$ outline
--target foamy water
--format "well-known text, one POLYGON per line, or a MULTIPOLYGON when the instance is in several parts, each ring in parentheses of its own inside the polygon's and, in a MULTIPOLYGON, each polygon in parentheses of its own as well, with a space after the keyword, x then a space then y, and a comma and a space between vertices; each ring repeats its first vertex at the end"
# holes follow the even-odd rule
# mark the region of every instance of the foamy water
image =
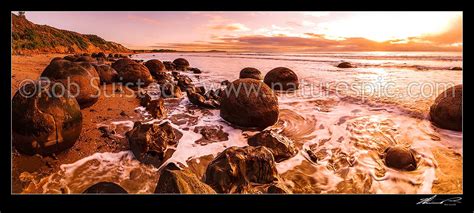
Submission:
MULTIPOLYGON (((171 61, 179 57, 185 57, 192 66, 203 70, 201 75, 188 74, 196 85, 218 88, 222 80, 236 80, 243 67, 256 67, 264 74, 273 68, 283 66, 292 69, 304 83, 298 91, 290 93, 278 93, 280 112, 279 121, 271 128, 292 139, 300 150, 296 156, 277 164, 277 169, 289 187, 297 187, 301 179, 313 181, 310 192, 317 193, 431 193, 438 163, 431 152, 435 148, 451 149, 462 155, 462 133, 438 129, 427 120, 429 108, 435 98, 445 88, 412 87, 410 92, 409 86, 417 83, 428 85, 453 85, 462 83, 462 71, 451 71, 451 67, 462 67, 462 56, 458 53, 322 53, 318 54, 220 53, 155 53, 134 55, 133 59, 171 61), (386 167, 380 155, 389 146, 395 144, 405 146, 413 150, 418 163, 416 171, 400 171, 386 167), (363 88, 353 91, 337 86, 342 81, 357 88, 361 85, 394 85, 386 89, 395 96, 379 92, 380 88, 363 88), (358 68, 340 69, 335 66, 342 61, 352 62, 358 68), (317 162, 311 162, 306 150, 311 150, 321 156, 317 162), (322 83, 324 87, 313 87, 322 83), (316 94, 307 95, 308 91, 316 94)), ((131 193, 152 193, 156 184, 159 169, 138 162, 130 151, 116 153, 97 153, 71 164, 61 166, 61 171, 33 184, 44 193, 80 193, 88 186, 101 181, 114 181, 131 193)), ((165 101, 169 112, 166 118, 161 120, 152 120, 141 106, 136 108, 148 122, 169 122, 183 134, 168 162, 177 162, 186 167, 192 159, 200 165, 200 157, 217 154, 230 146, 247 146, 247 136, 257 133, 233 128, 219 116, 219 110, 202 109, 192 105, 186 97, 171 105, 172 100, 165 101), (193 131, 196 126, 222 126, 223 131, 229 134, 227 141, 209 143, 205 145, 194 143, 203 136, 193 131)), ((101 123, 117 130, 118 137, 124 137, 124 133, 133 127, 133 121, 108 121, 101 123)))

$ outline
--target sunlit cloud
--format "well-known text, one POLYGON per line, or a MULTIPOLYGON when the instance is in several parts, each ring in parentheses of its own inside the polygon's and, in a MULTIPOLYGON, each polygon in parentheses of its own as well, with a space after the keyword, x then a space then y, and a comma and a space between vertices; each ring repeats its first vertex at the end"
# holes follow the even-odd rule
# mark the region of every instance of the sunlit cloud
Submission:
POLYGON ((318 17, 328 16, 331 13, 327 12, 303 12, 303 15, 307 16, 318 17))
POLYGON ((240 32, 249 31, 250 29, 243 24, 239 23, 232 23, 232 24, 214 25, 210 26, 210 29, 217 30, 237 31, 240 32))
POLYGON ((128 19, 135 20, 143 22, 154 25, 159 25, 160 23, 160 21, 150 18, 146 17, 144 17, 136 15, 128 15, 127 17, 128 19))

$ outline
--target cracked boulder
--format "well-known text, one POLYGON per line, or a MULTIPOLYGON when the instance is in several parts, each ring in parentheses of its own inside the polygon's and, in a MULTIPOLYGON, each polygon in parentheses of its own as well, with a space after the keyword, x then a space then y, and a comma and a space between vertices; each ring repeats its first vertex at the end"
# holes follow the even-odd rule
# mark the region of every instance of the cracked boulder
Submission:
POLYGON ((298 152, 292 140, 284 136, 279 134, 273 130, 265 130, 249 138, 248 139, 248 144, 252 146, 264 146, 268 148, 272 153, 277 163, 288 159, 295 156, 298 152))
POLYGON ((205 175, 205 182, 213 188, 217 193, 250 193, 256 190, 255 186, 271 185, 279 182, 279 176, 277 172, 275 161, 271 152, 267 148, 262 146, 257 147, 249 146, 244 147, 231 147, 218 154, 216 158, 208 165, 205 175))
POLYGON ((13 97, 12 102, 12 142, 14 147, 21 152, 32 155, 37 154, 46 155, 63 151, 68 149, 73 146, 81 133, 82 125, 82 114, 78 103, 75 98, 71 96, 65 91, 59 91, 61 87, 53 86, 53 84, 45 81, 38 81, 38 82, 26 84, 17 91, 13 97))
POLYGON ((177 137, 174 132, 174 131, 168 121, 162 124, 153 123, 149 124, 136 121, 134 125, 133 129, 126 133, 127 138, 129 142, 130 148, 137 159, 141 162, 159 167, 163 163, 167 156, 168 146, 173 145, 177 143, 177 137))

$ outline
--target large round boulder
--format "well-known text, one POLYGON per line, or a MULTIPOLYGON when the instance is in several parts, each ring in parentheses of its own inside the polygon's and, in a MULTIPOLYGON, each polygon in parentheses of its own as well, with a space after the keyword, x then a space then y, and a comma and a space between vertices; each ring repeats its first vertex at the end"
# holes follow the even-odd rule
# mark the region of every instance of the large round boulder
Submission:
POLYGON ((294 90, 298 89, 299 84, 297 74, 290 69, 285 67, 277 67, 268 72, 265 76, 264 81, 269 87, 275 90, 294 90))
POLYGON ((98 65, 94 64, 94 66, 100 78, 101 83, 108 84, 112 83, 117 81, 118 75, 117 71, 114 69, 109 65, 104 64, 102 65, 98 65))
POLYGON ((85 55, 81 56, 75 59, 75 62, 86 62, 95 63, 98 61, 90 56, 83 56, 85 55))
POLYGON ((246 67, 240 71, 239 78, 252 78, 257 80, 261 80, 263 79, 261 73, 258 69, 250 67, 246 67))
POLYGON ((51 80, 60 81, 69 90, 70 94, 74 96, 82 109, 90 106, 97 102, 100 93, 99 87, 100 79, 95 68, 91 64, 87 62, 76 63, 65 60, 55 60, 50 63, 41 74, 41 77, 46 77, 51 80))
POLYGON ((243 127, 254 127, 259 129, 263 129, 276 123, 279 115, 278 100, 276 96, 268 86, 260 81, 253 79, 245 78, 247 79, 240 79, 236 80, 227 86, 225 90, 221 94, 220 116, 225 120, 235 125, 243 127))
POLYGON ((389 147, 385 150, 384 155, 385 164, 389 167, 401 170, 411 171, 416 169, 417 167, 417 163, 413 153, 411 150, 401 146, 392 146, 394 147, 389 147))
POLYGON ((256 147, 248 146, 246 147, 231 147, 226 149, 217 156, 207 167, 205 175, 205 182, 213 188, 217 193, 237 193, 248 192, 252 185, 270 184, 278 181, 279 177, 276 168, 275 161, 271 152, 266 148, 262 146, 256 147))
POLYGON ((436 98, 433 104, 430 108, 430 118, 433 123, 437 126, 441 128, 458 131, 462 131, 462 94, 463 84, 451 87, 446 90, 436 98))
POLYGON ((12 101, 12 142, 14 147, 21 152, 32 155, 36 154, 49 155, 47 154, 57 153, 72 147, 80 135, 82 127, 82 114, 78 103, 59 82, 37 81, 39 82, 25 84, 14 95, 12 101))
POLYGON ((187 69, 190 65, 188 61, 186 59, 182 58, 178 58, 174 60, 173 63, 176 67, 176 69, 180 70, 184 70, 183 71, 187 69))
POLYGON ((217 194, 211 187, 204 183, 194 174, 188 171, 182 170, 173 163, 169 163, 162 171, 159 178, 157 185, 155 189, 155 193, 167 193, 190 194, 217 194))
POLYGON ((151 59, 153 60, 149 60, 144 64, 149 70, 152 75, 152 76, 156 76, 159 72, 163 72, 165 69, 165 65, 160 61, 156 59, 151 59))
POLYGON ((354 66, 349 62, 343 62, 339 64, 336 66, 339 68, 353 68, 354 66))
POLYGON ((136 62, 128 58, 123 58, 121 59, 120 59, 111 64, 111 67, 117 71, 121 69, 127 65, 131 63, 136 63, 136 62))
POLYGON ((140 86, 145 86, 152 82, 154 80, 153 79, 147 67, 142 64, 140 64, 135 62, 133 63, 129 63, 117 70, 120 82, 131 84, 133 86, 138 86, 140 83, 140 86))
POLYGON ((86 194, 109 194, 114 193, 127 194, 127 191, 117 184, 110 182, 100 182, 93 185, 86 189, 83 193, 86 194))

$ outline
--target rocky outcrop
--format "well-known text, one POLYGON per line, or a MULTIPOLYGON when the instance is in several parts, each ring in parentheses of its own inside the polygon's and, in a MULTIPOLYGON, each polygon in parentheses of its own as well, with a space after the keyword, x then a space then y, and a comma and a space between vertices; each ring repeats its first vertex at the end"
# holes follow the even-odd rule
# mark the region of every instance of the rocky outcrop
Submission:
POLYGON ((274 130, 265 130, 249 138, 248 139, 248 144, 252 146, 264 146, 268 148, 272 153, 276 161, 276 162, 280 162, 295 156, 298 152, 292 140, 284 136, 279 134, 274 130))
POLYGON ((217 194, 211 187, 204 183, 200 181, 198 177, 194 174, 188 171, 182 170, 173 163, 170 163, 163 169, 160 175, 157 185, 155 189, 155 193, 166 193, 189 194, 217 194))

